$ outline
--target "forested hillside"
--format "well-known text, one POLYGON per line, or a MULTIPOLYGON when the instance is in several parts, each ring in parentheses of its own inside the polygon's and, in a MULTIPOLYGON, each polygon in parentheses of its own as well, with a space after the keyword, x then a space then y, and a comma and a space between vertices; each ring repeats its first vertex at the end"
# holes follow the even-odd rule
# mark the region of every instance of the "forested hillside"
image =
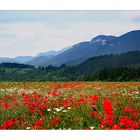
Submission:
POLYGON ((0 81, 96 81, 100 80, 103 81, 128 81, 132 80, 139 81, 140 79, 140 51, 133 51, 135 52, 131 52, 113 55, 114 54, 101 56, 91 58, 78 65, 67 66, 64 64, 58 67, 52 66, 50 65, 46 67, 36 67, 29 65, 20 64, 14 63, 4 63, 0 64, 0 81))

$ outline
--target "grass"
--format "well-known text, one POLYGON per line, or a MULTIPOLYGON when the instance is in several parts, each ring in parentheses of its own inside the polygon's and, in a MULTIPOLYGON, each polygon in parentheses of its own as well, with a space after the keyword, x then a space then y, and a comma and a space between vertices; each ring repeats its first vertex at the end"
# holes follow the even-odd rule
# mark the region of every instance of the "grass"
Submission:
POLYGON ((83 130, 88 129, 92 130, 113 129, 140 129, 140 82, 29 82, 25 83, 21 82, 1 82, 0 85, 0 129, 7 129, 43 129, 47 130, 50 129, 66 129, 83 130))

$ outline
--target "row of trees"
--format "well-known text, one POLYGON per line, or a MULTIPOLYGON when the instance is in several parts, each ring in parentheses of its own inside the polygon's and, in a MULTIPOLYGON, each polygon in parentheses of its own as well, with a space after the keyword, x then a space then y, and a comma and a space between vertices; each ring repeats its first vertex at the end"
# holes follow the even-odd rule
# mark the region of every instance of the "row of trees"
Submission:
POLYGON ((8 62, 6 63, 2 63, 0 64, 0 68, 36 68, 34 66, 25 64, 13 63, 8 62))
POLYGON ((140 81, 140 67, 136 68, 128 67, 118 67, 116 68, 105 68, 99 71, 100 72, 93 73, 89 73, 84 75, 83 78, 84 81, 140 81))
POLYGON ((107 55, 95 57, 91 58, 80 64, 79 65, 67 66, 64 64, 58 67, 53 66, 41 67, 35 67, 30 65, 11 63, 4 63, 0 64, 0 81, 129 81, 131 80, 140 81, 140 51, 137 51, 133 52, 129 52, 124 54, 116 55, 107 55))
POLYGON ((54 68, 53 70, 49 70, 45 68, 28 69, 16 70, 17 69, 12 70, 6 69, 0 69, 0 81, 140 81, 140 67, 124 67, 108 68, 104 68, 96 72, 83 74, 78 74, 78 76, 72 74, 72 71, 68 70, 66 70, 67 67, 65 68, 58 69, 54 68))

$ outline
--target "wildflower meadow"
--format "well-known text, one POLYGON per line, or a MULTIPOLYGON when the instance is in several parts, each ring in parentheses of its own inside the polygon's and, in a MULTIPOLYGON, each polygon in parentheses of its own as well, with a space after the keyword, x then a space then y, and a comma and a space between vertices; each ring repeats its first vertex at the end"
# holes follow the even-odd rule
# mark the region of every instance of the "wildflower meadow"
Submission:
POLYGON ((8 82, 0 83, 0 129, 25 130, 89 130, 127 130, 140 129, 140 83, 138 82, 87 82, 29 82, 25 83, 21 82, 14 82, 16 83, 8 82))

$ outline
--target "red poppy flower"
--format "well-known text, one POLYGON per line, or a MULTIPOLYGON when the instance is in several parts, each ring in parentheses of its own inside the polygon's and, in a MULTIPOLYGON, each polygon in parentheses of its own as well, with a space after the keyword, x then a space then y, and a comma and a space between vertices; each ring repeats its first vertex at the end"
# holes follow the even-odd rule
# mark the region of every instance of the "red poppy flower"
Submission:
POLYGON ((54 125, 57 125, 57 120, 53 119, 52 121, 51 119, 51 123, 54 125))
POLYGON ((65 105, 65 107, 70 107, 71 105, 70 101, 69 103, 68 101, 65 105))
POLYGON ((83 104, 86 104, 86 100, 85 102, 84 98, 81 98, 77 101, 83 104))
POLYGON ((113 111, 112 102, 105 100, 104 101, 104 113, 108 115, 114 114, 113 113, 113 111))
POLYGON ((40 110, 41 109, 42 110, 46 108, 46 104, 42 103, 39 105, 40 110))
POLYGON ((27 121, 22 124, 24 126, 26 126, 28 123, 28 121, 27 121))
POLYGON ((62 119, 60 118, 55 118, 55 120, 60 121, 62 119))
POLYGON ((91 105, 96 105, 96 102, 94 100, 92 103, 91 101, 91 105))
POLYGON ((132 115, 132 117, 138 117, 139 113, 136 111, 134 111, 132 115))
POLYGON ((0 125, 0 130, 5 130, 5 127, 1 126, 0 125))
POLYGON ((4 103, 3 107, 6 109, 10 108, 8 104, 9 103, 4 103))
POLYGON ((92 111, 89 113, 90 117, 93 117, 95 114, 96 113, 92 111))
POLYGON ((52 120, 51 119, 51 123, 54 125, 57 125, 58 121, 62 120, 60 119, 62 118, 56 118, 52 120))
POLYGON ((108 120, 107 123, 109 126, 112 126, 116 123, 112 120, 108 120))
POLYGON ((43 126, 43 121, 42 120, 38 120, 34 123, 38 126, 43 126))
POLYGON ((92 98, 92 100, 98 100, 98 96, 96 95, 95 94, 92 98))
POLYGON ((22 114, 21 118, 24 119, 27 117, 23 115, 22 114))
POLYGON ((112 128, 112 129, 117 130, 121 129, 120 128, 118 124, 114 124, 112 128))
POLYGON ((131 113, 132 111, 132 109, 130 108, 125 108, 124 111, 126 113, 131 113))
POLYGON ((14 121, 10 120, 6 120, 4 123, 4 125, 7 129, 7 127, 12 127, 14 125, 14 121))
POLYGON ((36 110, 32 109, 28 111, 31 113, 36 113, 38 111, 36 110))

